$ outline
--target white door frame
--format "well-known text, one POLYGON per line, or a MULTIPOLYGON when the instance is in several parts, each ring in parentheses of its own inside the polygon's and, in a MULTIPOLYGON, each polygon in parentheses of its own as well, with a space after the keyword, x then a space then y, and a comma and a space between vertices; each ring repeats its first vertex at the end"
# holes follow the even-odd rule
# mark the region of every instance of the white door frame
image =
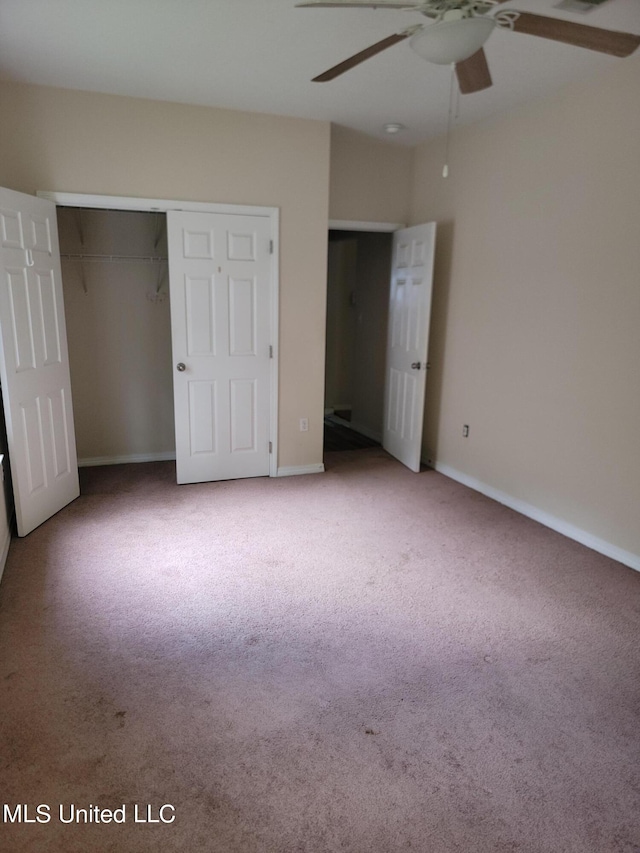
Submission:
POLYGON ((272 443, 272 452, 270 456, 270 477, 278 476, 278 407, 279 321, 279 208, 275 207, 224 204, 178 200, 156 199, 47 191, 37 191, 36 196, 51 200, 58 206, 62 206, 165 213, 170 210, 263 216, 270 219, 273 247, 270 282, 270 318, 273 341, 273 357, 271 361, 270 392, 270 439, 272 443))
POLYGON ((328 230, 339 230, 369 232, 390 233, 403 229, 407 227, 405 223, 383 222, 353 221, 349 220, 329 220, 328 230))
MULTIPOLYGON (((350 220, 342 220, 330 219, 328 223, 328 230, 379 233, 393 233, 408 227, 406 223, 400 222, 385 222, 350 220)), ((421 463, 426 461, 421 455, 421 463)), ((385 377, 385 386, 386 384, 386 375, 385 377)))

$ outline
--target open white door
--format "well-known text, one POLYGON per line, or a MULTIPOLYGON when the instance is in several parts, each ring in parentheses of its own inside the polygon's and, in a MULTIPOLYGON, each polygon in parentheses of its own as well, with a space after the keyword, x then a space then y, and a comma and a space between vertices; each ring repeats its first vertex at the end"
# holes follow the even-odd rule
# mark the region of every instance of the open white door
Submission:
POLYGON ((383 447, 392 455, 416 473, 420 470, 420 464, 427 364, 427 357, 434 259, 436 223, 415 226, 394 232, 391 279, 384 409, 383 447))
POLYGON ((174 382, 177 482, 188 483, 269 475, 270 468, 271 376, 272 353, 271 320, 272 308, 271 221, 268 216, 174 211, 169 210, 167 216, 174 382))
POLYGON ((18 534, 23 537, 79 495, 79 486, 62 286, 55 206, 53 202, 0 188, 0 374, 15 504, 18 534))

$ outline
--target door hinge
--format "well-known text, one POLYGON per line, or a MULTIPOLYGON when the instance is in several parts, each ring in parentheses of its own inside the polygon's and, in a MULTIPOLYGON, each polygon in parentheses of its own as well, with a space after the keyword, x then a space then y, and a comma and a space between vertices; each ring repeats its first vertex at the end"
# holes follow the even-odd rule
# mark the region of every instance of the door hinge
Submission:
POLYGON ((272 442, 270 440, 269 442, 269 454, 272 454, 273 450, 272 442))
POLYGON ((274 241, 271 239, 269 242, 269 254, 273 254, 274 250, 274 241))
POLYGON ((273 357, 273 345, 269 345, 269 358, 272 359, 273 357))

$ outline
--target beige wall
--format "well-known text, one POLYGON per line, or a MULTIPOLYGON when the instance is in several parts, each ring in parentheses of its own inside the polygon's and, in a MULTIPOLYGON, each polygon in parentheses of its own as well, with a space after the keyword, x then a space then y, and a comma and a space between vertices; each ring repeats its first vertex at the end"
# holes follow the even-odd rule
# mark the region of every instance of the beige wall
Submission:
POLYGON ((405 223, 409 217, 412 174, 412 150, 400 145, 382 142, 341 126, 333 125, 331 133, 331 159, 329 216, 335 220, 346 220, 405 223))
POLYGON ((48 190, 272 206, 280 208, 280 351, 279 466, 312 466, 322 461, 325 308, 330 132, 329 123, 277 117, 42 87, 0 83, 0 113, 3 117, 3 132, 0 138, 0 184, 27 193, 48 190), (299 433, 299 417, 309 418, 309 432, 299 433))
POLYGON ((640 555, 640 140, 640 59, 622 61, 605 77, 566 89, 559 95, 454 134, 448 180, 442 180, 442 142, 421 146, 416 152, 411 222, 435 219, 441 224, 438 245, 424 451, 437 461, 535 507, 635 555, 640 555), (470 424, 470 437, 462 438, 462 424, 470 424))

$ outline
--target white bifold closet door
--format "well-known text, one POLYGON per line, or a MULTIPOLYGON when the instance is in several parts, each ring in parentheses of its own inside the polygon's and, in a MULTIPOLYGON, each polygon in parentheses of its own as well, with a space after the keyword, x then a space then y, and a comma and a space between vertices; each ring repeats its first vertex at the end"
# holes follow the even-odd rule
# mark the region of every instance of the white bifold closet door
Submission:
POLYGON ((174 381, 177 482, 188 483, 269 475, 270 470, 271 364, 271 225, 268 216, 174 211, 169 210, 167 219, 174 381))
POLYGON ((55 204, 50 201, 0 188, 0 371, 18 534, 25 536, 79 495, 79 486, 57 227, 55 204))

